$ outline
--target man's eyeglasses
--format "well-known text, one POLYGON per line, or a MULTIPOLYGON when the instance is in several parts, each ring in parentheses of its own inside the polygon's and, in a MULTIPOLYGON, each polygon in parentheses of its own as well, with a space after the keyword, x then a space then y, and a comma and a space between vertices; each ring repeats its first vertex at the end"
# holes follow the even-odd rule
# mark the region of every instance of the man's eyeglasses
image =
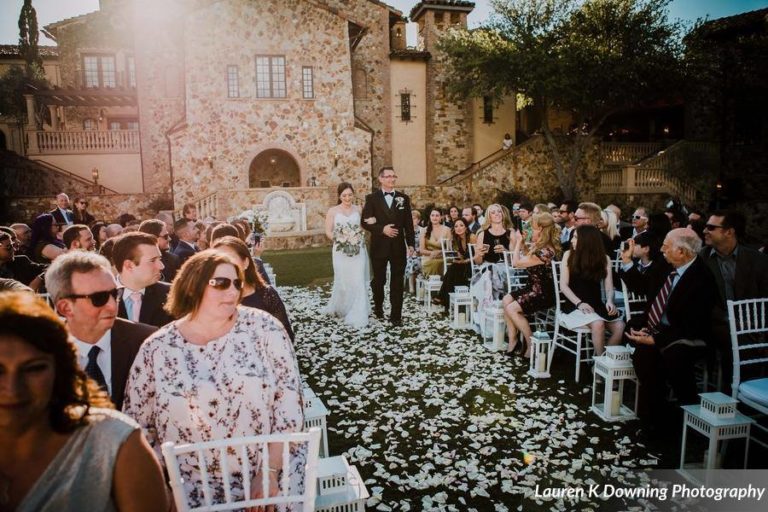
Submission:
POLYGON ((91 294, 83 295, 85 294, 74 294, 64 297, 67 299, 89 299, 94 307, 102 307, 107 303, 110 297, 117 300, 120 290, 114 287, 113 289, 105 291, 95 292, 91 294))
POLYGON ((588 220, 589 218, 590 217, 582 216, 574 216, 574 220, 578 221, 581 220, 588 220))
POLYGON ((215 289, 223 291, 229 289, 231 285, 234 285, 235 289, 239 291, 242 289, 243 284, 240 279, 232 279, 225 277, 214 277, 209 280, 208 284, 215 289))
POLYGON ((391 175, 383 175, 382 178, 384 179, 397 178, 397 175, 393 175, 395 174, 391 175))
POLYGON ((713 231, 717 229, 725 229, 725 227, 723 226, 716 225, 710 224, 706 224, 704 227, 705 230, 709 231, 713 231))

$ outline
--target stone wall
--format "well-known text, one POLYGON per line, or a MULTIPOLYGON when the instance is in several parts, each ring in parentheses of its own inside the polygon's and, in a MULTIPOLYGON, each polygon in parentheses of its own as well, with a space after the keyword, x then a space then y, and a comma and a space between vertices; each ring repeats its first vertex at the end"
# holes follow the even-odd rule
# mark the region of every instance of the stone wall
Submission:
POLYGON ((69 175, 51 170, 8 151, 0 151, 0 197, 12 197, 46 195, 54 196, 63 191, 71 195, 89 194, 94 192, 94 185, 74 175, 69 175))

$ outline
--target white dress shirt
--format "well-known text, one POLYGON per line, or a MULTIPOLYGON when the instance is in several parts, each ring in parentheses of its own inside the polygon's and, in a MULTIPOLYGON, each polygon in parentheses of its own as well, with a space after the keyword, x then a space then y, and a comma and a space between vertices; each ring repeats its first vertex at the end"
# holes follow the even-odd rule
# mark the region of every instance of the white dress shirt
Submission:
POLYGON ((72 336, 78 352, 78 364, 83 371, 88 363, 88 355, 91 349, 94 345, 98 346, 101 350, 98 355, 96 361, 104 377, 110 396, 112 392, 111 371, 111 330, 107 330, 100 340, 94 344, 84 342, 72 336))

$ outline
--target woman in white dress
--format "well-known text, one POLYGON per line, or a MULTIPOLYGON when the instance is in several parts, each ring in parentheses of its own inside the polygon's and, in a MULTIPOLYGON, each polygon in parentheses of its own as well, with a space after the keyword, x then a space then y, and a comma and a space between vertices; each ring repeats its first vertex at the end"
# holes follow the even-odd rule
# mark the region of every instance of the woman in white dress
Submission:
POLYGON ((361 209, 354 204, 354 191, 351 184, 343 182, 337 188, 339 203, 327 211, 325 227, 326 235, 333 243, 332 257, 334 272, 333 290, 329 304, 323 309, 323 313, 341 317, 345 323, 355 328, 367 327, 370 305, 370 301, 368 296, 369 264, 363 233, 360 227, 361 219, 361 209))

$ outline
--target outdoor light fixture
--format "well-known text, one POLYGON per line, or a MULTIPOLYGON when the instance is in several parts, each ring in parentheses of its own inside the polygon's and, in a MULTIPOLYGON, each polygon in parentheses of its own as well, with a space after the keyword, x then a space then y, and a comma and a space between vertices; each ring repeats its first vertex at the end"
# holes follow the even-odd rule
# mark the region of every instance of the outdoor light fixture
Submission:
POLYGON ((213 161, 214 159, 212 155, 205 155, 207 156, 203 157, 203 162, 207 163, 210 169, 211 168, 212 170, 213 166, 213 161))
POLYGON ((98 184, 100 173, 98 168, 94 167, 91 172, 92 174, 92 178, 94 182, 94 184, 98 184))
POLYGON ((334 167, 337 167, 338 165, 339 160, 340 156, 338 153, 335 153, 334 156, 334 167))

